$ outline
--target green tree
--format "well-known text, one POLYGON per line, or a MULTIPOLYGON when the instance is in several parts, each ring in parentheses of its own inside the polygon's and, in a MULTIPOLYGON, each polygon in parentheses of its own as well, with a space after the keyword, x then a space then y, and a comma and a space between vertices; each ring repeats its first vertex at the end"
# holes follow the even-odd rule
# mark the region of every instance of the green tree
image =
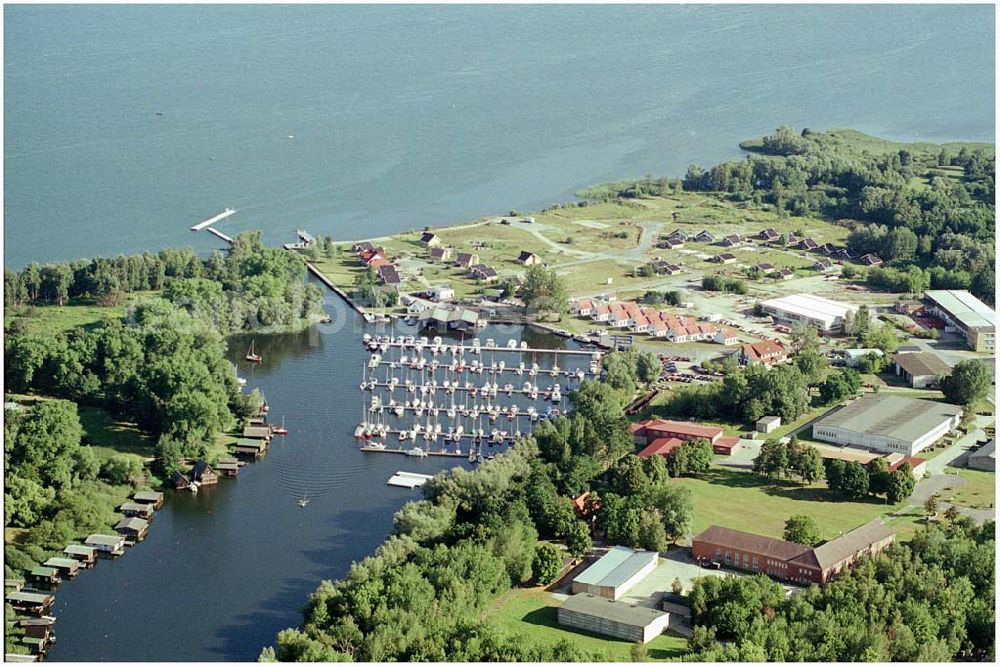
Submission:
POLYGON ((568 308, 568 292, 564 280, 556 274, 554 270, 550 271, 537 264, 528 267, 525 273, 521 294, 526 307, 529 312, 543 314, 557 314, 561 316, 568 308))
POLYGON ((592 543, 589 526, 583 521, 576 521, 571 524, 565 536, 565 541, 568 552, 575 558, 578 558, 590 550, 592 543))
POLYGON ((547 584, 554 580, 562 568, 562 558, 559 549, 549 544, 542 544, 537 547, 532 565, 532 574, 535 581, 543 585, 547 584))
POLYGON ((911 495, 915 487, 916 481, 912 472, 912 468, 908 462, 904 462, 890 474, 890 483, 886 494, 888 503, 892 504, 896 504, 903 501, 911 495))
POLYGON ((819 544, 821 540, 819 527, 815 520, 811 517, 806 515, 794 515, 788 519, 785 523, 783 538, 788 541, 811 546, 815 546, 819 544))
POLYGON ((859 463, 854 461, 849 461, 844 465, 843 474, 840 483, 839 489, 842 494, 850 498, 862 498, 868 495, 869 491, 869 477, 867 469, 859 463))
POLYGON ((948 402, 959 405, 966 405, 982 400, 990 390, 991 380, 990 374, 985 364, 970 359, 961 361, 954 366, 950 374, 941 378, 940 382, 941 390, 948 402))

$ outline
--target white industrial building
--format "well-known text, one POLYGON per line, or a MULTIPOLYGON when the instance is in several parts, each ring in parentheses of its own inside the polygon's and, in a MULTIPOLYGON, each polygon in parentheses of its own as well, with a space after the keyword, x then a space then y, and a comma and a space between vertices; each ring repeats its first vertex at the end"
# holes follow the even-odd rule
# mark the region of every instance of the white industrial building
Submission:
POLYGON ((843 331, 845 319, 849 313, 857 312, 858 307, 851 304, 842 303, 810 294, 796 294, 763 301, 759 304, 763 312, 782 322, 791 324, 797 322, 813 327, 823 333, 843 331))
POLYGON ((940 402, 908 398, 890 394, 869 394, 827 415, 813 426, 813 437, 817 440, 883 452, 896 452, 913 456, 957 427, 962 413, 962 407, 940 402))
POLYGON ((995 351, 996 317, 995 311, 966 290, 929 290, 925 293, 931 313, 945 321, 945 331, 958 332, 965 337, 971 350, 989 352, 995 351))
POLYGON ((658 554, 650 551, 640 551, 616 545, 602 557, 574 579, 572 583, 572 593, 588 593, 612 600, 616 600, 655 569, 658 561, 658 554))

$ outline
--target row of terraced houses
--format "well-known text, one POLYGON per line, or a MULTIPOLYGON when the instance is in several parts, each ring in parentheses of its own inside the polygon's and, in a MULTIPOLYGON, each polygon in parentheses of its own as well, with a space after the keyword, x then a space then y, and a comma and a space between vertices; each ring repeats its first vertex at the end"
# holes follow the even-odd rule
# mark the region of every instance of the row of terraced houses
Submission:
POLYGON ((646 306, 642 306, 632 301, 622 302, 605 302, 582 299, 575 304, 572 312, 579 317, 586 318, 609 326, 676 342, 708 341, 726 345, 738 344, 737 332, 729 328, 721 328, 707 322, 700 322, 690 317, 678 315, 646 306))

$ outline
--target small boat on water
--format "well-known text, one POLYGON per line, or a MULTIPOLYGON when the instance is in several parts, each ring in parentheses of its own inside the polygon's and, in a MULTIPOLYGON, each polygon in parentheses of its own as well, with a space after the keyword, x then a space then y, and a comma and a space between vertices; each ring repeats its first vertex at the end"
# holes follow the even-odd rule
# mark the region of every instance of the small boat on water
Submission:
POLYGON ((299 507, 302 508, 306 507, 311 501, 308 497, 304 495, 302 498, 297 501, 299 507))
POLYGON ((255 340, 252 340, 251 344, 249 348, 245 357, 247 361, 254 363, 261 363, 263 357, 259 354, 255 353, 255 340))
POLYGON ((280 435, 288 435, 288 430, 285 426, 284 416, 282 418, 282 422, 281 426, 272 426, 271 429, 272 433, 280 435))

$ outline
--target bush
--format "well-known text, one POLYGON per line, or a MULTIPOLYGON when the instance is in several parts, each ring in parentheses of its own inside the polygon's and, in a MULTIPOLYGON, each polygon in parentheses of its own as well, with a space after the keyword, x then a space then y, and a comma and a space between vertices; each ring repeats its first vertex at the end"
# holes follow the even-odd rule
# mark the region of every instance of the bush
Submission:
POLYGON ((535 581, 540 584, 544 585, 549 583, 555 579, 562 567, 562 560, 559 549, 549 544, 542 544, 536 550, 532 566, 532 574, 535 581))

